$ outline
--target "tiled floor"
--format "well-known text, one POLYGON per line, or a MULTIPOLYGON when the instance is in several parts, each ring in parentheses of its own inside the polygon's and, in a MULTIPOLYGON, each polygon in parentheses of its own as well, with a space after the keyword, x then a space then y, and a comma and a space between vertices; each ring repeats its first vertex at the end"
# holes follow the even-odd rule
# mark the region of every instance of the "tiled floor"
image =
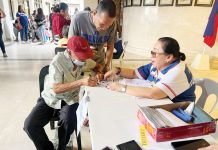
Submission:
MULTIPOLYGON (((0 103, 1 101, 0 110, 0 150, 35 150, 34 145, 23 130, 23 124, 24 120, 30 112, 32 108, 36 103, 36 101, 39 95, 38 82, 38 74, 40 69, 45 65, 49 64, 54 55, 54 44, 38 45, 36 43, 30 44, 10 43, 6 43, 6 50, 9 58, 4 59, 0 52, 0 103)), ((207 77, 218 81, 218 70, 204 71, 200 71, 192 70, 195 77, 207 77)), ((90 134, 88 128, 84 128, 82 131, 82 141, 83 149, 87 150, 91 150, 90 134)), ((125 62, 123 66, 130 66, 134 67, 144 63, 140 62, 135 63, 131 62, 125 62)), ((54 135, 54 131, 50 131, 49 126, 46 126, 46 131, 51 139, 52 139, 54 135)), ((213 113, 214 117, 218 118, 218 110, 213 113)), ((212 104, 209 102, 208 107, 212 104)))

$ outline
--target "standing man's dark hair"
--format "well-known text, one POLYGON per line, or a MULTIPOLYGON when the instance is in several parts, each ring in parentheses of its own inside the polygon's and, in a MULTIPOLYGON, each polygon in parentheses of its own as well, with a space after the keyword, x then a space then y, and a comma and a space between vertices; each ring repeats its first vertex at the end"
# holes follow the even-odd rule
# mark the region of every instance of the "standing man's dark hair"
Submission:
POLYGON ((113 0, 101 0, 98 5, 96 9, 97 13, 105 12, 106 11, 108 13, 109 17, 113 18, 116 17, 116 5, 113 0))

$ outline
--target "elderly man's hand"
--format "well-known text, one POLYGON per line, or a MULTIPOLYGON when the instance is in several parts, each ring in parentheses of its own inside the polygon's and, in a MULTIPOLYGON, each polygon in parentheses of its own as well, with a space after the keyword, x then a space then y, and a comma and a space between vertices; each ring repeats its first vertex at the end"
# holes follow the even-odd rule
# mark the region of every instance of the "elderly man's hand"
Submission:
POLYGON ((80 80, 82 80, 82 84, 88 86, 93 86, 91 87, 97 86, 98 82, 97 78, 95 77, 86 77, 82 79, 80 80))
POLYGON ((117 82, 112 82, 108 84, 107 87, 109 89, 113 91, 121 91, 122 85, 117 82))

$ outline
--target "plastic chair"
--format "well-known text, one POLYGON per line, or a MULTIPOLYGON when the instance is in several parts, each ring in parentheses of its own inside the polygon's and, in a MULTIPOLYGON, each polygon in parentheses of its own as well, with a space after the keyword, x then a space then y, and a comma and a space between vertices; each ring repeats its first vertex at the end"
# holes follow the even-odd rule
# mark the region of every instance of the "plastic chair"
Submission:
POLYGON ((196 105, 202 108, 204 108, 206 101, 209 95, 214 94, 216 95, 216 100, 215 104, 211 109, 209 113, 211 113, 214 109, 215 107, 218 103, 218 83, 212 80, 205 78, 196 78, 195 80, 194 78, 194 82, 198 87, 199 85, 202 89, 202 93, 197 102, 196 101, 196 105))
MULTIPOLYGON (((44 89, 44 83, 46 75, 48 75, 49 71, 49 65, 46 66, 45 66, 40 70, 39 77, 39 82, 40 96, 41 98, 41 93, 44 89)), ((60 110, 55 110, 53 116, 50 120, 50 127, 52 130, 55 129, 55 121, 58 121, 59 119, 58 115, 59 111, 60 110)), ((77 137, 77 142, 78 150, 82 150, 81 141, 81 136, 79 132, 79 135, 77 137)), ((78 126, 74 127, 74 128, 76 132, 76 136, 77 134, 77 127, 78 126)))
POLYGON ((56 47, 55 50, 55 56, 58 52, 62 52, 66 50, 66 47, 56 47))
MULTIPOLYGON (((124 56, 126 45, 127 47, 128 41, 125 41, 122 45, 122 40, 118 40, 114 45, 114 49, 115 48, 117 52, 115 53, 113 53, 112 61, 113 60, 117 60, 115 59, 119 60, 120 66, 122 66, 122 60, 124 56)), ((110 67, 112 70, 112 62, 111 60, 110 67)))
MULTIPOLYGON (((124 57, 126 53, 126 48, 128 44, 128 41, 125 41, 122 45, 122 40, 120 40, 116 42, 114 46, 114 47, 117 51, 119 53, 114 53, 113 56, 113 60, 116 60, 116 58, 119 62, 120 67, 122 67, 123 61, 147 61, 151 60, 146 58, 145 59, 135 58, 124 58, 124 57)), ((111 63, 111 69, 112 67, 112 61, 111 63)))

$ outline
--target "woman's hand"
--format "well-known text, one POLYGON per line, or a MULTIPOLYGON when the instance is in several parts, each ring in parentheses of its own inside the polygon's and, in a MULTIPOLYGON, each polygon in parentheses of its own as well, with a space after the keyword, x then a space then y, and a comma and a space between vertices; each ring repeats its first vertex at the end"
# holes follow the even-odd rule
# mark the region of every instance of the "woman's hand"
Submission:
POLYGON ((122 85, 117 82, 112 82, 108 84, 107 87, 109 89, 113 91, 121 91, 122 85))

